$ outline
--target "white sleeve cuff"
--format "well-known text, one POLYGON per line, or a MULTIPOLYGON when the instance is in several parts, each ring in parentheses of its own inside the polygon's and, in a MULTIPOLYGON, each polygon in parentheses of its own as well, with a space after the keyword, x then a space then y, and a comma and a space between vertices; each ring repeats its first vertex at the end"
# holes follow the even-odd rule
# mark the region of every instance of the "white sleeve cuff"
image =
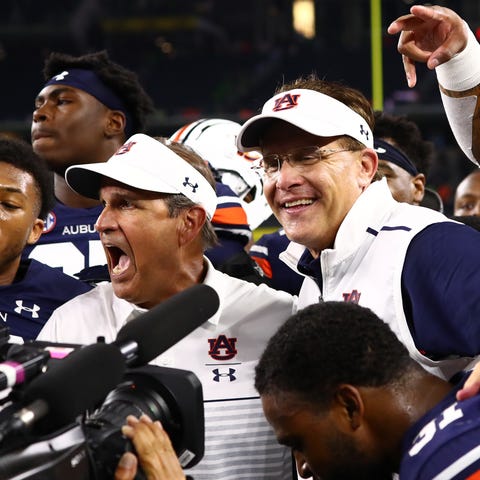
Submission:
POLYGON ((468 30, 468 37, 467 44, 464 50, 445 63, 440 65, 435 69, 437 76, 438 83, 445 89, 460 92, 473 88, 480 84, 480 45, 472 32, 465 22, 465 26, 468 30))

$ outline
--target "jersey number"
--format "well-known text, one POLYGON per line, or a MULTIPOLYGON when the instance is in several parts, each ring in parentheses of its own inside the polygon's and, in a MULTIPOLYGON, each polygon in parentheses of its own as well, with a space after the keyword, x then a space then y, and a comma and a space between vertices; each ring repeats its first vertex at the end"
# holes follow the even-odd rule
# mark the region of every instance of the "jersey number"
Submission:
POLYGON ((442 430, 450 424, 463 416, 463 411, 459 408, 457 403, 454 403, 442 412, 442 414, 428 423, 419 433, 415 439, 414 444, 409 451, 409 456, 414 456, 420 452, 433 438, 437 430, 442 430))
POLYGON ((28 257, 53 267, 62 267, 64 273, 73 276, 88 266, 102 265, 106 264, 106 260, 105 253, 100 240, 90 240, 88 243, 88 255, 83 254, 72 242, 66 242, 40 245, 36 245, 28 257))

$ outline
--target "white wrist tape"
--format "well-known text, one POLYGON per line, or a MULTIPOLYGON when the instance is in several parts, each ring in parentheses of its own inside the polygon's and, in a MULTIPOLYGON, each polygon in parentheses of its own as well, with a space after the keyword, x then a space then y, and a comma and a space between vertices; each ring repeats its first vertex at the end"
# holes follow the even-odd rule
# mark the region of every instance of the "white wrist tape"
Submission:
POLYGON ((453 58, 436 68, 437 79, 439 84, 445 89, 459 92, 467 90, 480 84, 480 45, 474 35, 466 23, 464 24, 468 30, 468 39, 467 44, 464 50, 453 57, 453 58))

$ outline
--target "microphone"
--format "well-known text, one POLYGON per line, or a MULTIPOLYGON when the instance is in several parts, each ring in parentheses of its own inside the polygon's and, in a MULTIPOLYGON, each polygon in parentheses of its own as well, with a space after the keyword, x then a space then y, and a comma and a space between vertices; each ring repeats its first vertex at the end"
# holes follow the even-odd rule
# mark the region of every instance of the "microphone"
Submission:
POLYGON ((46 373, 35 378, 26 388, 22 401, 26 406, 11 416, 0 427, 0 443, 7 435, 24 433, 35 424, 43 432, 57 429, 73 422, 77 416, 101 402, 110 391, 117 386, 122 379, 126 368, 125 359, 117 347, 111 344, 96 343, 82 348, 73 352, 64 359, 51 367, 46 373))
POLYGON ((0 362, 0 391, 14 386, 23 383, 32 378, 42 371, 50 357, 49 352, 36 348, 29 349, 28 347, 22 346, 19 353, 15 353, 4 362, 0 362))
POLYGON ((124 356, 129 367, 143 366, 167 350, 210 318, 216 313, 219 307, 219 297, 215 290, 210 286, 199 284, 191 287, 171 297, 140 316, 129 322, 120 329, 114 342, 124 356))
MULTIPOLYGON (((0 443, 8 434, 26 432, 34 423, 39 429, 53 430, 73 422, 76 416, 91 408, 104 399, 108 393, 120 383, 127 365, 133 367, 145 365, 168 349, 202 324, 215 314, 219 306, 219 298, 214 289, 206 285, 199 284, 191 287, 171 297, 128 323, 120 329, 115 341, 109 344, 97 343, 75 349, 68 348, 68 355, 57 363, 52 364, 46 372, 32 380, 25 390, 22 403, 27 405, 0 425, 0 443)), ((36 367, 31 369, 32 376, 41 370, 33 360, 40 356, 44 360, 43 367, 52 354, 46 349, 37 349, 32 356, 32 362, 36 367)), ((39 344, 48 342, 32 342, 39 344)), ((12 383, 11 379, 6 382, 12 383)))
MULTIPOLYGON (((206 285, 199 284, 191 287, 173 296, 130 322, 121 328, 113 344, 120 350, 128 366, 143 366, 165 351, 210 318, 219 308, 219 298, 214 289, 206 285)), ((0 391, 30 380, 41 372, 51 359, 63 359, 74 351, 86 348, 79 344, 57 343, 35 340, 24 344, 9 346, 8 357, 5 362, 0 363, 0 391)))

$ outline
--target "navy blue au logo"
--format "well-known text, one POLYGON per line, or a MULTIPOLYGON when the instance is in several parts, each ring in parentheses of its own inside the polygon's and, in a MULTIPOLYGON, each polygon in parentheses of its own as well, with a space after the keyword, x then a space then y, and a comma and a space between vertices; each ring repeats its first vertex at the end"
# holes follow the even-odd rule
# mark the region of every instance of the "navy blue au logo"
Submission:
POLYGON ((237 353, 235 346, 237 338, 227 338, 226 335, 220 335, 215 339, 207 339, 210 345, 209 354, 213 359, 223 361, 232 359, 237 353))
POLYGON ((275 103, 274 108, 271 110, 275 112, 279 111, 293 108, 298 106, 298 99, 300 98, 300 94, 294 94, 288 93, 279 98, 277 98, 274 103, 275 103))

